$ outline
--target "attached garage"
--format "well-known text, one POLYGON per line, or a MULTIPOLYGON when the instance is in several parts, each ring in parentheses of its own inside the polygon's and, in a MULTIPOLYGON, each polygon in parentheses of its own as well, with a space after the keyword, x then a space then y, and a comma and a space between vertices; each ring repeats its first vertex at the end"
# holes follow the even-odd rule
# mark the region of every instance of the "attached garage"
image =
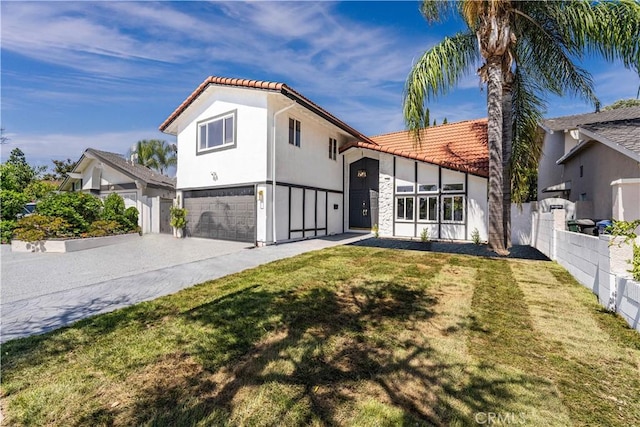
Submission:
POLYGON ((184 207, 187 211, 187 236, 255 243, 256 239, 256 211, 255 186, 239 187, 216 189, 191 190, 183 192, 184 207))

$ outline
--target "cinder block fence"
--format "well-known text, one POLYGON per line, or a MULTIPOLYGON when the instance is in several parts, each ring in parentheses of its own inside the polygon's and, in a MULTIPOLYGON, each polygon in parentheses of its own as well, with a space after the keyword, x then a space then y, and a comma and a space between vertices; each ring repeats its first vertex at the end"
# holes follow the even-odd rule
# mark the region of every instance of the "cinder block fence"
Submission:
POLYGON ((628 271, 631 267, 627 261, 632 258, 632 245, 621 243, 622 239, 606 235, 594 236, 567 231, 565 225, 565 209, 558 209, 548 213, 532 212, 531 245, 568 270, 577 281, 597 295, 600 303, 609 310, 619 313, 632 327, 640 332, 640 283, 634 281, 628 271))

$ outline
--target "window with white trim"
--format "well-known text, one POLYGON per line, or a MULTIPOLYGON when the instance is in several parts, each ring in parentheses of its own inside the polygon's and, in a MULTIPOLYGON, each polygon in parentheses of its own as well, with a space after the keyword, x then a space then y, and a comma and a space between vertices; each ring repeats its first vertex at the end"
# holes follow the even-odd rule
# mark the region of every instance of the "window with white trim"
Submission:
POLYGON ((202 122, 198 123, 198 153, 204 152, 221 148, 235 145, 236 141, 236 110, 220 115, 202 122))
POLYGON ((333 138, 329 138, 329 159, 334 160, 338 159, 337 158, 337 140, 333 138))
POLYGON ((438 220, 438 196, 423 196, 418 198, 418 219, 422 221, 437 222, 438 220))
POLYGON ((299 147, 301 146, 301 122, 293 118, 289 118, 289 144, 299 147))
POLYGON ((463 222, 465 211, 464 204, 465 197, 461 195, 451 196, 441 196, 442 212, 442 222, 463 222))
POLYGON ((438 185, 436 184, 419 184, 418 187, 418 192, 423 193, 434 193, 438 191, 438 185))
POLYGON ((452 183, 450 184, 444 184, 442 188, 443 193, 444 192, 460 192, 464 191, 464 183, 452 183))
POLYGON ((414 193, 414 183, 400 179, 396 179, 396 193, 414 193))
POLYGON ((411 221, 414 217, 414 197, 396 197, 396 220, 406 220, 411 221))

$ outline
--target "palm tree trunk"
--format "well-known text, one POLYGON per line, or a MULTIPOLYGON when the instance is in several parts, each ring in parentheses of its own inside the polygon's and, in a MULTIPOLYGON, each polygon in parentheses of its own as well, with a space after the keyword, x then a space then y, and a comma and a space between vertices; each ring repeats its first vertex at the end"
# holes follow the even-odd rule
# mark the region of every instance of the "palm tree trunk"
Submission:
POLYGON ((503 116, 502 137, 503 195, 503 202, 504 244, 506 249, 511 248, 511 207, 512 203, 511 196, 511 164, 512 148, 513 130, 512 107, 513 94, 512 90, 513 78, 512 72, 508 71, 504 74, 504 79, 502 89, 502 112, 503 116))
POLYGON ((487 59, 487 88, 488 122, 489 168, 489 194, 488 203, 489 219, 488 242, 491 249, 500 254, 506 254, 505 242, 503 204, 503 159, 502 136, 503 123, 502 100, 502 61, 500 56, 493 56, 487 59))

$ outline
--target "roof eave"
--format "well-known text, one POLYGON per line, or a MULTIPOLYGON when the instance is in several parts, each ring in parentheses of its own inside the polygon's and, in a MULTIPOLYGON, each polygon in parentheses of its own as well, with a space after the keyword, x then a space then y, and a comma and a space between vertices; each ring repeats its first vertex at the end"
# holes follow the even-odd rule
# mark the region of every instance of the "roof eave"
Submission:
POLYGON ((350 143, 340 148, 340 154, 353 148, 367 149, 391 155, 410 159, 439 166, 448 169, 466 173, 483 178, 488 178, 488 171, 481 171, 476 168, 469 167, 465 165, 460 165, 451 163, 430 161, 426 159, 425 155, 420 155, 416 153, 410 153, 405 151, 394 149, 389 149, 378 145, 374 145, 358 141, 356 142, 350 143))
POLYGON ((579 127, 579 131, 584 135, 607 146, 608 147, 640 163, 640 153, 637 153, 595 132, 579 127))

